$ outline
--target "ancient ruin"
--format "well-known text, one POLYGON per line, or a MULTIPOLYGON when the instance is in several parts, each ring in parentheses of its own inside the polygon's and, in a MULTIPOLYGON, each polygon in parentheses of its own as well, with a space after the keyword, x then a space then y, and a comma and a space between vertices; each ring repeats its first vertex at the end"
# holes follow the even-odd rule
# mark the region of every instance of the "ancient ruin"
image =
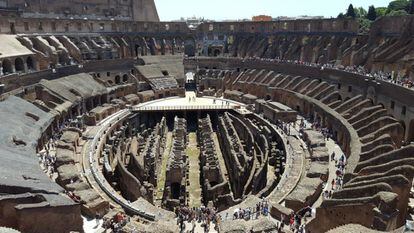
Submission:
POLYGON ((414 16, 384 16, 374 20, 368 32, 361 31, 360 21, 350 18, 256 21, 206 21, 193 28, 182 22, 161 22, 153 0, 101 1, 40 1, 0 0, 0 231, 37 233, 60 232, 184 232, 376 232, 405 232, 414 222, 414 194, 412 190, 414 173, 414 102, 412 44, 414 16))

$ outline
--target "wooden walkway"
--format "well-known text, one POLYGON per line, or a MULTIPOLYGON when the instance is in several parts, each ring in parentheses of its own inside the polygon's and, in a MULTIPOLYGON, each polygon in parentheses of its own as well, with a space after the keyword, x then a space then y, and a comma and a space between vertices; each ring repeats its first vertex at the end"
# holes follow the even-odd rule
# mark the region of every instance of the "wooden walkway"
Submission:
POLYGON ((166 179, 166 172, 169 155, 171 150, 172 142, 172 132, 168 132, 166 138, 166 146, 163 154, 161 160, 161 167, 160 171, 158 175, 157 186, 157 191, 155 192, 154 205, 158 207, 162 207, 161 206, 166 179))
POLYGON ((189 197, 188 203, 190 208, 195 207, 201 207, 201 195, 202 191, 200 181, 200 162, 199 160, 200 150, 197 146, 197 137, 196 133, 189 133, 189 143, 187 147, 186 152, 189 162, 189 183, 188 187, 189 197))

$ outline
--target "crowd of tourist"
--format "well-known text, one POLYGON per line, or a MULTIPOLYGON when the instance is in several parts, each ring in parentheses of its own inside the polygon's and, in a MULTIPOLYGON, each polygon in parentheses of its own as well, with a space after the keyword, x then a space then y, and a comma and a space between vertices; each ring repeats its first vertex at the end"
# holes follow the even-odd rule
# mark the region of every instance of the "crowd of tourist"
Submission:
POLYGON ((378 71, 374 71, 372 72, 367 70, 362 66, 346 66, 329 63, 325 64, 308 62, 305 62, 297 60, 285 60, 278 58, 271 59, 267 58, 250 57, 241 59, 244 61, 259 60, 276 63, 291 64, 295 64, 313 67, 316 67, 322 69, 332 69, 344 71, 368 77, 372 79, 376 79, 389 82, 397 85, 412 89, 414 89, 414 82, 406 76, 398 74, 393 74, 388 72, 378 71))
MULTIPOLYGON (((306 206, 308 207, 303 208, 296 213, 292 215, 289 216, 289 227, 290 231, 297 233, 305 233, 305 228, 307 220, 308 217, 312 217, 314 214, 314 208, 313 210, 310 206, 306 206)), ((285 220, 282 220, 282 226, 279 228, 283 229, 283 222, 285 222, 285 220)))
MULTIPOLYGON (((243 208, 245 209, 239 208, 235 209, 233 215, 233 220, 240 219, 249 220, 258 219, 261 215, 266 216, 268 216, 269 212, 269 205, 267 200, 263 199, 260 202, 256 203, 257 204, 253 207, 243 208)), ((226 213, 225 220, 226 218, 227 220, 228 216, 226 213)))
POLYGON ((218 230, 218 226, 221 220, 221 216, 217 212, 215 208, 209 208, 202 206, 199 208, 191 208, 182 206, 182 207, 176 208, 175 212, 177 217, 177 223, 180 229, 180 232, 185 232, 194 233, 196 229, 196 224, 199 223, 203 229, 204 232, 209 232, 213 223, 215 225, 214 229, 218 230), (186 223, 191 223, 191 229, 186 229, 186 223))
POLYGON ((53 133, 51 138, 45 143, 43 150, 41 150, 38 154, 39 161, 40 165, 44 170, 45 173, 52 179, 54 178, 54 174, 56 173, 55 165, 56 159, 56 153, 55 155, 57 141, 61 137, 63 132, 66 128, 74 126, 78 127, 78 125, 77 120, 67 120, 58 126, 57 131, 53 133))
POLYGON ((38 154, 39 162, 45 173, 52 179, 55 172, 55 167, 54 165, 56 161, 56 157, 54 153, 51 151, 56 149, 56 141, 54 138, 50 138, 50 139, 45 145, 44 150, 40 151, 38 154))
MULTIPOLYGON (((130 222, 130 217, 125 214, 126 213, 118 212, 116 215, 111 218, 105 218, 104 217, 102 226, 105 231, 111 229, 109 230, 113 230, 110 232, 120 232, 121 229, 129 222, 130 222)), ((99 215, 95 218, 98 220, 99 219, 99 215)))

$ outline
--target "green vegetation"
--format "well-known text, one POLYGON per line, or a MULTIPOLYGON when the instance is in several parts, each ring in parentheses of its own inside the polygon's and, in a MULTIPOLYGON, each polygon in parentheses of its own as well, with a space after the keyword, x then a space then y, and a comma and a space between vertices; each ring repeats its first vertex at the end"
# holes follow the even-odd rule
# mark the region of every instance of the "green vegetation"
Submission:
POLYGON ((347 12, 345 16, 348 17, 352 18, 356 18, 356 15, 355 10, 352 4, 350 4, 348 8, 347 12))
POLYGON ((372 6, 370 6, 366 17, 368 20, 372 21, 376 20, 377 16, 377 13, 375 8, 372 4, 372 6))
POLYGON ((337 18, 348 18, 357 19, 360 23, 360 28, 361 32, 367 32, 369 29, 373 21, 380 17, 385 16, 401 16, 414 14, 414 0, 392 0, 387 7, 381 7, 369 6, 368 11, 361 7, 354 7, 351 3, 345 13, 340 13, 337 18))

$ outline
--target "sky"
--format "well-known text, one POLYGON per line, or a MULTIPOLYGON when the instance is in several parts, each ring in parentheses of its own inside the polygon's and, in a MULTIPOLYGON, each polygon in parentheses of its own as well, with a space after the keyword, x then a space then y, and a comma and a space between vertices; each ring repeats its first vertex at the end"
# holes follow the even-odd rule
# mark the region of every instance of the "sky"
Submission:
POLYGON ((345 12, 351 2, 356 7, 362 6, 367 9, 371 5, 378 7, 387 6, 391 0, 155 0, 159 16, 161 21, 167 21, 180 19, 182 17, 186 18, 194 16, 212 20, 224 20, 251 19, 251 16, 265 14, 273 17, 282 16, 299 16, 303 15, 316 16, 335 17, 341 12, 345 12))

